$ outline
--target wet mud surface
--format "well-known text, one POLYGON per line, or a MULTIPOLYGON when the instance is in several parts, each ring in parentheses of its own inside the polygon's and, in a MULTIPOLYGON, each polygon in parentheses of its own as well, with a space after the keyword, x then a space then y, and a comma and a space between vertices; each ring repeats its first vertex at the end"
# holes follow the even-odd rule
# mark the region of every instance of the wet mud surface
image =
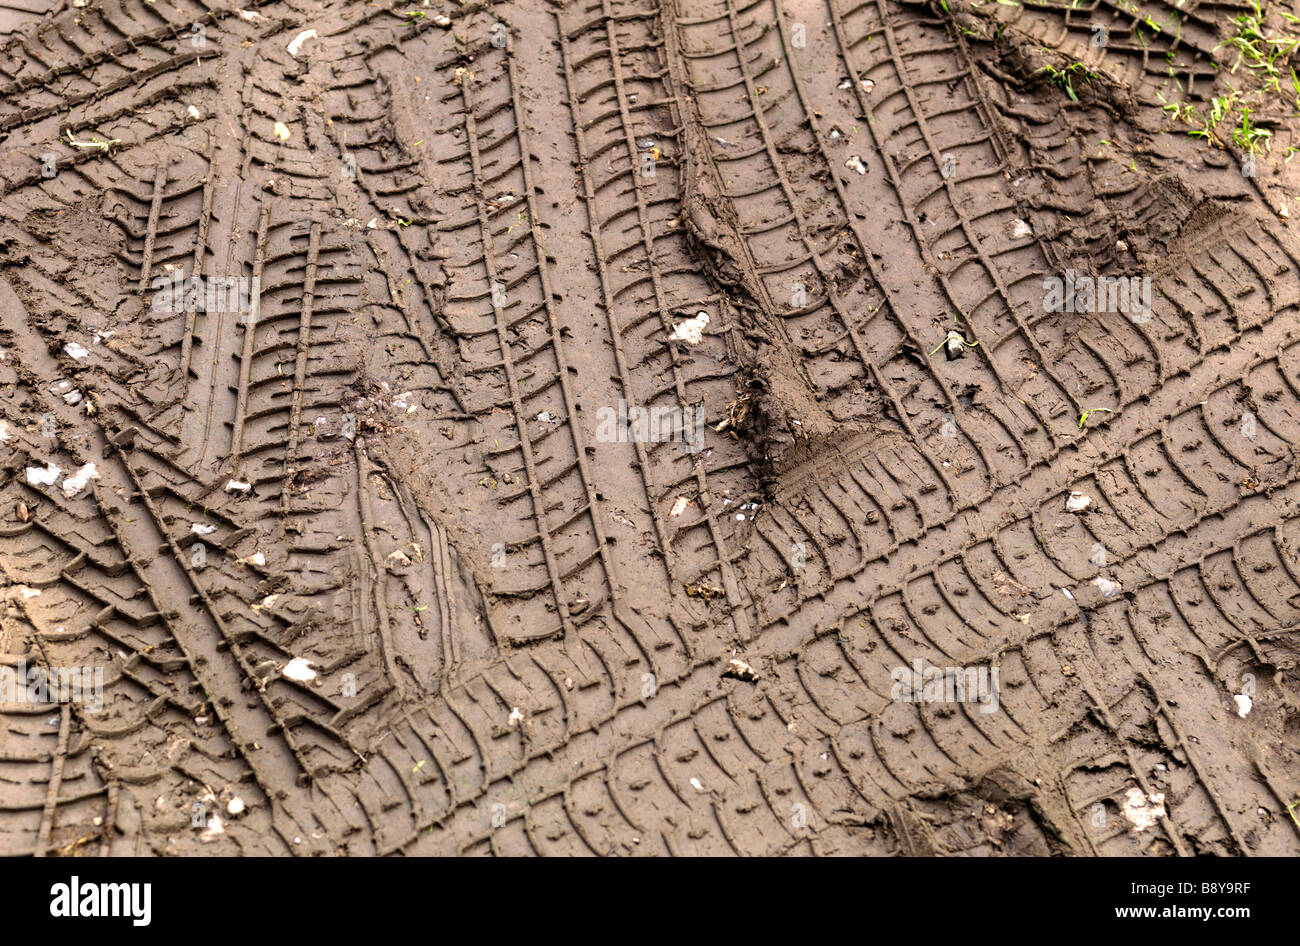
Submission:
POLYGON ((395 6, 290 0, 221 7, 196 0, 0 0, 0 669, 98 671, 97 700, 0 692, 0 854, 1240 855, 1300 853, 1300 469, 1300 245, 1288 215, 1296 200, 1293 10, 1243 5, 853 0, 573 0, 395 6))

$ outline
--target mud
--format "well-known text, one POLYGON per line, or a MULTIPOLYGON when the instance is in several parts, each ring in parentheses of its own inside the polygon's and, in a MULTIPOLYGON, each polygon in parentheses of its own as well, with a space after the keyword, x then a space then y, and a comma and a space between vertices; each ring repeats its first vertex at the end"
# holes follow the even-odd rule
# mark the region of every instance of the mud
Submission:
MULTIPOLYGON (((1278 87, 1231 46, 1244 5, 852 0, 620 0, 402 5, 274 0, 236 9, 195 0, 2 0, 0 41, 0 669, 102 669, 103 705, 15 687, 0 693, 0 854, 56 855, 405 854, 1222 855, 1300 854, 1300 469, 1300 246, 1294 232, 1295 50, 1278 47, 1278 87), (1193 136, 1218 101, 1230 114, 1193 136)), ((1281 6, 1267 6, 1266 37, 1300 36, 1281 6)))

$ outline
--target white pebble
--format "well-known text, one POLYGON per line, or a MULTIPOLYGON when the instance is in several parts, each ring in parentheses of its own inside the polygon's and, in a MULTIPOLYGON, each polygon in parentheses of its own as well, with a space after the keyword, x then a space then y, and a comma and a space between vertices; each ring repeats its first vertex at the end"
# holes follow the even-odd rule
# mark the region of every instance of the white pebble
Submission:
POLYGON ((702 338, 704 330, 711 320, 708 312, 700 311, 695 317, 675 324, 672 332, 669 336, 670 340, 685 342, 692 345, 699 344, 702 338))
POLYGON ((75 473, 67 478, 61 486, 66 497, 73 498, 79 494, 88 484, 90 480, 100 478, 94 463, 89 462, 75 473))
POLYGON ((59 467, 53 464, 49 464, 44 469, 37 467, 26 467, 27 482, 32 486, 45 485, 54 485, 61 471, 59 467))
POLYGON ((287 678, 298 682, 307 682, 315 679, 316 673, 311 667, 309 661, 304 658, 294 658, 283 668, 282 675, 287 678))
POLYGON ((1080 492, 1076 491, 1072 491, 1066 501, 1066 512, 1077 514, 1085 512, 1092 504, 1092 499, 1080 492))
POLYGON ((287 49, 290 55, 296 57, 305 41, 309 39, 318 38, 318 32, 314 29, 310 29, 300 33, 288 44, 287 49))

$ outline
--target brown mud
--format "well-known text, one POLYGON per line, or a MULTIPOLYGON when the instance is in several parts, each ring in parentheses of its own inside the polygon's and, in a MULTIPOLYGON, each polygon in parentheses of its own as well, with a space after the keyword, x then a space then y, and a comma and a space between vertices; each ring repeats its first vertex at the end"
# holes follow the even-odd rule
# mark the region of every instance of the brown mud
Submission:
MULTIPOLYGON (((0 0, 0 665, 103 670, 103 702, 0 701, 0 854, 730 854, 1227 855, 1300 854, 1300 243, 1288 216, 1300 191, 1290 158, 1300 118, 1285 89, 1249 100, 1271 139, 1252 157, 1221 127, 1198 139, 1177 102, 1203 114, 1226 89, 1258 90, 1258 76, 1223 45, 1248 5, 866 0, 595 0, 385 4, 302 0, 0 0), (997 673, 995 701, 900 697, 897 681, 914 664, 997 673), (1047 283, 1068 273, 1134 288, 1127 305, 1046 306, 1047 283), (621 402, 681 422, 654 437, 608 436, 621 402), (186 296, 189 278, 254 288, 248 309, 186 296)), ((1269 5, 1271 31, 1297 30, 1269 5)))

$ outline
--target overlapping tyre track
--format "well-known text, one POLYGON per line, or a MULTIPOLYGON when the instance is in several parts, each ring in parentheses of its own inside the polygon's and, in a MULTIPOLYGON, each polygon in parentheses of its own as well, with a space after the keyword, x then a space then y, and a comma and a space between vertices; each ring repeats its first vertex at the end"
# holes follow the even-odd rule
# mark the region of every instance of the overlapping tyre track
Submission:
MULTIPOLYGON (((1162 277, 1151 324, 1102 314, 1075 325, 1041 311, 1041 278, 1062 264, 1054 220, 1004 172, 1018 156, 1016 117, 948 19, 886 3, 686 2, 641 7, 603 0, 542 10, 459 8, 448 29, 342 3, 310 16, 280 4, 208 32, 216 67, 195 60, 202 134, 166 125, 163 160, 142 133, 118 156, 73 155, 86 186, 123 192, 125 250, 116 297, 62 277, 43 220, 10 218, 4 341, 21 367, 6 381, 4 414, 15 431, 43 412, 56 416, 57 446, 23 433, 3 488, 39 511, 12 535, 32 549, 6 554, 6 577, 43 590, 20 607, 48 662, 113 658, 112 725, 74 709, 46 732, 29 709, 5 718, 24 746, 6 757, 6 843, 44 853, 90 839, 100 849, 387 853, 1130 853, 1136 848, 1117 806, 1128 787, 1168 796, 1168 815, 1136 847, 1149 853, 1291 853, 1300 835, 1284 814, 1295 790, 1293 549, 1296 265, 1288 231, 1253 214, 1216 242, 1182 219, 1189 272, 1162 277), (707 450, 601 439, 596 412, 617 402, 698 409, 715 424, 752 391, 762 392, 761 426, 705 435, 707 450), (254 324, 203 312, 153 321, 143 313, 151 277, 170 263, 193 273, 255 275, 263 290, 254 324), (892 701, 890 671, 912 663, 1001 666, 1002 713, 892 701), (67 304, 87 323, 97 308, 115 309, 157 362, 97 344, 85 369, 49 356, 67 304), (19 481, 26 460, 101 467, 90 495, 72 502, 19 481), (188 826, 190 801, 221 808, 234 790, 249 807, 214 836, 188 826), (702 310, 712 317, 699 347, 669 341, 673 324, 702 310), (64 404, 49 387, 71 368, 97 413, 64 404), (1262 681, 1249 725, 1231 715, 1242 672, 1262 681), (202 510, 214 565, 195 568, 187 537, 202 510), (931 352, 951 328, 980 343, 955 362, 931 352), (762 671, 757 684, 721 676, 737 651, 762 671), (1087 518, 1064 513, 1072 489, 1094 498, 1087 518), (316 669, 306 684, 282 672, 297 657, 316 669), (309 25, 319 33, 294 57, 284 45, 309 25), (133 183, 108 184, 95 169, 124 166, 133 183)), ((137 77, 88 102, 144 95, 151 77, 137 77)), ((69 205, 58 176, 42 199, 69 205)), ((43 178, 10 176, 9 195, 43 178)))

